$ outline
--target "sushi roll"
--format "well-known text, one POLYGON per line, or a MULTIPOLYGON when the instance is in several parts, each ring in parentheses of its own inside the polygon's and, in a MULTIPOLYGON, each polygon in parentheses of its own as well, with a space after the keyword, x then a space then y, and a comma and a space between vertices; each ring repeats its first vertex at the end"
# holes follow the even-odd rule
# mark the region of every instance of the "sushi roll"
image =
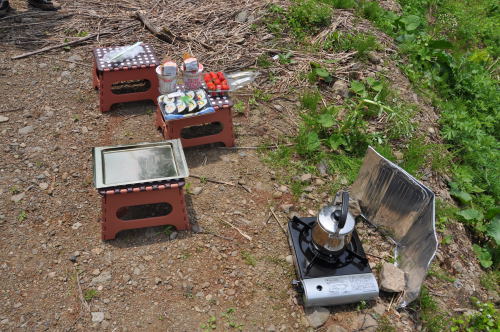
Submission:
POLYGON ((184 113, 182 112, 186 111, 187 107, 186 103, 184 103, 179 97, 175 105, 177 109, 178 113, 184 113))
POLYGON ((192 99, 194 99, 195 96, 195 92, 193 91, 187 91, 186 94, 186 96, 188 96, 192 99))
POLYGON ((169 97, 165 95, 163 97, 163 101, 165 104, 174 103, 175 103, 175 98, 169 97))
POLYGON ((175 104, 173 103, 169 103, 165 105, 165 112, 168 114, 174 114, 176 112, 177 108, 175 104))
POLYGON ((207 104, 207 100, 205 99, 199 99, 197 102, 197 103, 199 110, 203 109, 207 104))
POLYGON ((199 100, 206 99, 206 92, 202 89, 198 89, 196 92, 196 98, 199 100))
POLYGON ((192 100, 191 99, 187 105, 188 107, 188 113, 190 113, 195 112, 195 111, 198 106, 196 101, 192 100))

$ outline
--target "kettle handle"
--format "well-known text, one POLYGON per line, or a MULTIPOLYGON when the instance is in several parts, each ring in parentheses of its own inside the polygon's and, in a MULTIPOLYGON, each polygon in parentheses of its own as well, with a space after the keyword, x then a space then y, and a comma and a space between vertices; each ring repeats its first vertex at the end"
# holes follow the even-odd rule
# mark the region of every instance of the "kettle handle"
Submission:
POLYGON ((348 214, 349 202, 349 193, 346 191, 345 190, 342 194, 342 203, 341 214, 338 226, 339 229, 342 229, 345 225, 347 218, 348 214))

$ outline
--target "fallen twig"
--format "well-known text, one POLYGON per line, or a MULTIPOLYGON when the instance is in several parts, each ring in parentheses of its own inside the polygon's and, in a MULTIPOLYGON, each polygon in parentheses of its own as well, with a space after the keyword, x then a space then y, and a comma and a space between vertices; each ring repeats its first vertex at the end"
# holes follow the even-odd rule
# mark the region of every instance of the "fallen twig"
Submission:
POLYGON ((79 297, 82 304, 82 308, 86 309, 89 313, 90 315, 91 313, 90 305, 85 301, 82 290, 80 284, 79 273, 75 266, 75 268, 76 280, 79 292, 79 297))
POLYGON ((227 224, 238 231, 240 234, 248 240, 251 241, 252 239, 253 238, 242 231, 237 227, 229 222, 221 219, 221 221, 227 224))
POLYGON ((275 219, 277 223, 278 224, 285 235, 286 237, 287 235, 287 233, 285 229, 281 223, 280 222, 273 209, 270 206, 270 210, 275 219))
POLYGON ((139 11, 138 10, 133 16, 143 23, 146 28, 156 37, 161 40, 169 43, 173 43, 176 38, 171 32, 165 29, 162 30, 164 31, 159 31, 149 20, 144 14, 143 12, 139 11))
MULTIPOLYGON (((45 52, 51 50, 68 46, 76 45, 85 41, 93 38, 97 36, 99 34, 95 33, 97 34, 92 34, 74 41, 64 43, 43 48, 30 52, 24 53, 20 55, 12 57, 13 58, 10 59, 15 60, 31 56, 37 54, 45 52)), ((106 32, 100 34, 101 36, 105 34, 110 34, 113 32, 106 32)))
POLYGON ((221 181, 204 177, 190 174, 189 176, 195 178, 200 179, 200 180, 214 183, 227 185, 234 186, 235 186, 235 184, 228 182, 221 181))

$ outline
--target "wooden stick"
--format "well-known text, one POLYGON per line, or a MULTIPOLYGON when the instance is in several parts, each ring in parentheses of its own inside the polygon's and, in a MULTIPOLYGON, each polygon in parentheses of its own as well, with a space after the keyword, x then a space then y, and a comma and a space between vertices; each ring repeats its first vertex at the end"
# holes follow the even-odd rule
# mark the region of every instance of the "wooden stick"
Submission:
POLYGON ((195 178, 206 181, 214 183, 227 185, 234 186, 235 186, 235 184, 228 182, 221 181, 204 177, 199 176, 191 174, 188 176, 195 178))
POLYGON ((286 237, 287 235, 287 233, 283 226, 280 222, 275 213, 274 211, 270 206, 270 210, 275 219, 277 223, 278 224, 285 235, 286 237))
MULTIPOLYGON (((37 54, 45 52, 51 50, 68 46, 79 44, 85 41, 93 38, 97 36, 99 34, 92 34, 90 35, 77 40, 47 47, 43 48, 30 52, 25 53, 17 56, 11 57, 12 60, 15 60, 31 56, 37 54)), ((104 32, 99 35, 111 34, 113 32, 104 32)))
POLYGON ((205 234, 214 236, 219 237, 226 240, 233 241, 234 241, 234 239, 230 237, 228 237, 221 235, 208 231, 205 231, 201 232, 201 234, 205 234))
POLYGON ((253 238, 242 231, 237 227, 229 222, 221 219, 221 221, 227 224, 238 231, 240 234, 248 240, 251 241, 252 239, 253 238))
POLYGON ((164 31, 159 31, 145 16, 143 12, 139 11, 134 14, 134 17, 141 21, 148 30, 156 37, 161 40, 169 43, 172 44, 176 38, 172 33, 165 29, 162 30, 164 31))

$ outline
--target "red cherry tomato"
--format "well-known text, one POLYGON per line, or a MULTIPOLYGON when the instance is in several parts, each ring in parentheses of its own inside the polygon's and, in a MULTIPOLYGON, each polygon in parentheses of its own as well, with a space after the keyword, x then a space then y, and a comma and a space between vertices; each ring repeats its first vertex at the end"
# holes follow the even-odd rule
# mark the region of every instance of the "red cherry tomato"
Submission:
POLYGON ((225 91, 229 90, 229 86, 227 85, 222 85, 222 90, 227 90, 225 91))
POLYGON ((214 82, 216 85, 221 85, 221 81, 219 79, 215 79, 214 82))
POLYGON ((212 83, 211 82, 207 84, 207 88, 210 90, 215 90, 216 88, 216 86, 212 83))
POLYGON ((217 74, 214 72, 210 72, 210 75, 212 79, 216 79, 217 78, 217 74))
POLYGON ((218 72, 217 75, 219 79, 223 80, 224 78, 224 74, 222 72, 218 72))
POLYGON ((204 79, 206 83, 207 82, 208 83, 211 79, 211 77, 208 73, 204 75, 204 79))

